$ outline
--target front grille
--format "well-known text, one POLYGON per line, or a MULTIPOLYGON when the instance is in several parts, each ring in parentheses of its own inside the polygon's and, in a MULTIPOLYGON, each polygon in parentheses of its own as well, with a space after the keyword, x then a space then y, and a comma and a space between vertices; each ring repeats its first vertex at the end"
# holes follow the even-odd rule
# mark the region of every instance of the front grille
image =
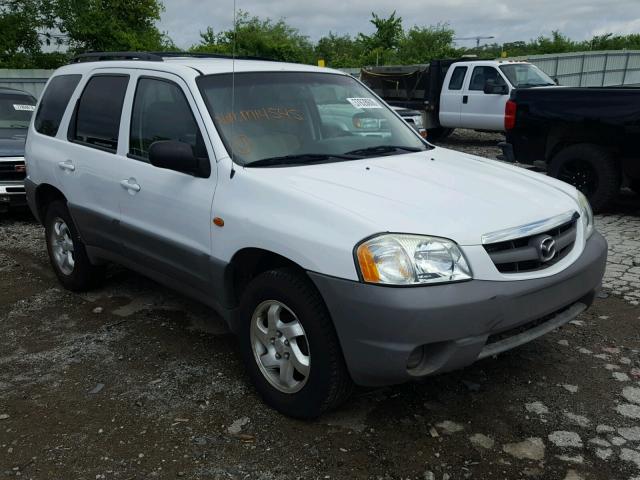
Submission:
POLYGON ((24 180, 26 175, 25 168, 25 162, 22 160, 9 160, 5 161, 0 158, 0 181, 17 181, 24 180))
POLYGON ((570 221, 541 233, 514 239, 483 245, 496 267, 502 273, 513 273, 528 272, 545 269, 557 263, 568 255, 573 248, 576 238, 578 216, 576 215, 570 221), (541 260, 538 245, 538 240, 546 236, 553 237, 556 247, 556 254, 546 261, 541 260))

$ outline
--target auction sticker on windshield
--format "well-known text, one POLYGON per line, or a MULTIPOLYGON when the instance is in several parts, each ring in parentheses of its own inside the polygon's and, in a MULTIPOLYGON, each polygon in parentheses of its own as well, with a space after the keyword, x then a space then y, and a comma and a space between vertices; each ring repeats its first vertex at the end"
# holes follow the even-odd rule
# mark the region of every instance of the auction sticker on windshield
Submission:
POLYGON ((368 109, 383 108, 375 99, 371 98, 347 98, 346 100, 350 103, 356 108, 363 109, 368 109))
POLYGON ((13 106, 14 110, 19 111, 34 111, 35 109, 35 105, 15 104, 13 104, 13 106))

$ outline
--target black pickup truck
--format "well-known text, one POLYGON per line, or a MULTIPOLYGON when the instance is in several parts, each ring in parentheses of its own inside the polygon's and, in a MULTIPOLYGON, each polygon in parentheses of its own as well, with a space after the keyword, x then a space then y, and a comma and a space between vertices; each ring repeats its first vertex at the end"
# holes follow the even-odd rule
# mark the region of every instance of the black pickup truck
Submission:
POLYGON ((505 109, 506 142, 501 144, 505 160, 544 167, 549 175, 576 186, 588 197, 595 211, 603 211, 616 198, 623 183, 627 184, 640 195, 640 88, 539 88, 535 89, 517 89, 513 91, 505 109))

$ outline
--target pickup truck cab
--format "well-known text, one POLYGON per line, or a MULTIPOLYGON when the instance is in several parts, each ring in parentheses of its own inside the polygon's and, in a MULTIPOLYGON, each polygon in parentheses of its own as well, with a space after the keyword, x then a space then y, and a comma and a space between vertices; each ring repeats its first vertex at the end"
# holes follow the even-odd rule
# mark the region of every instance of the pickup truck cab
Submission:
POLYGON ((435 139, 447 136, 456 128, 465 128, 490 131, 504 131, 504 115, 505 105, 512 91, 516 89, 556 86, 554 81, 538 68, 528 62, 503 60, 473 60, 451 61, 437 60, 426 66, 378 67, 363 70, 361 74, 363 81, 372 88, 390 104, 423 111, 425 115, 425 126, 429 132, 429 138, 435 139))
POLYGON ((24 151, 27 132, 33 111, 35 110, 36 100, 33 96, 23 91, 6 88, 0 88, 0 214, 14 207, 26 207, 26 199, 24 185, 25 172, 24 151))
POLYGON ((390 385, 456 369, 535 339, 573 319, 590 305, 605 273, 606 240, 595 230, 588 202, 573 186, 505 164, 432 146, 360 81, 339 71, 302 65, 252 60, 191 57, 186 54, 88 54, 57 70, 47 84, 27 139, 27 197, 33 213, 43 222, 51 266, 64 288, 82 291, 99 285, 107 262, 117 262, 208 304, 225 319, 236 336, 249 377, 268 404, 289 415, 305 418, 316 416, 346 399, 354 384, 369 386, 390 385), (321 108, 331 96, 331 105, 342 105, 339 117, 351 116, 351 125, 373 125, 385 135, 364 135, 338 127, 335 107, 321 108))

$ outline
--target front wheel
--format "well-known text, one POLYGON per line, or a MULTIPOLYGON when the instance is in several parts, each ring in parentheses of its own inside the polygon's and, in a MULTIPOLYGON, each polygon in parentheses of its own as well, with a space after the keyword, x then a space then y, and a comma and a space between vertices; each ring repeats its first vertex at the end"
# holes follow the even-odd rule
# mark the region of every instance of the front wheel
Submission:
POLYGON ((267 404, 284 414, 298 418, 313 418, 343 402, 351 394, 352 384, 332 322, 322 299, 308 279, 301 273, 291 269, 278 269, 263 273, 253 279, 244 292, 239 314, 241 325, 239 336, 242 356, 249 375, 258 392, 267 404))
POLYGON ((565 148, 555 155, 551 161, 548 170, 548 174, 572 185, 586 195, 595 213, 606 209, 618 195, 621 187, 621 173, 620 168, 611 152, 597 145, 585 144, 576 144, 565 148))

